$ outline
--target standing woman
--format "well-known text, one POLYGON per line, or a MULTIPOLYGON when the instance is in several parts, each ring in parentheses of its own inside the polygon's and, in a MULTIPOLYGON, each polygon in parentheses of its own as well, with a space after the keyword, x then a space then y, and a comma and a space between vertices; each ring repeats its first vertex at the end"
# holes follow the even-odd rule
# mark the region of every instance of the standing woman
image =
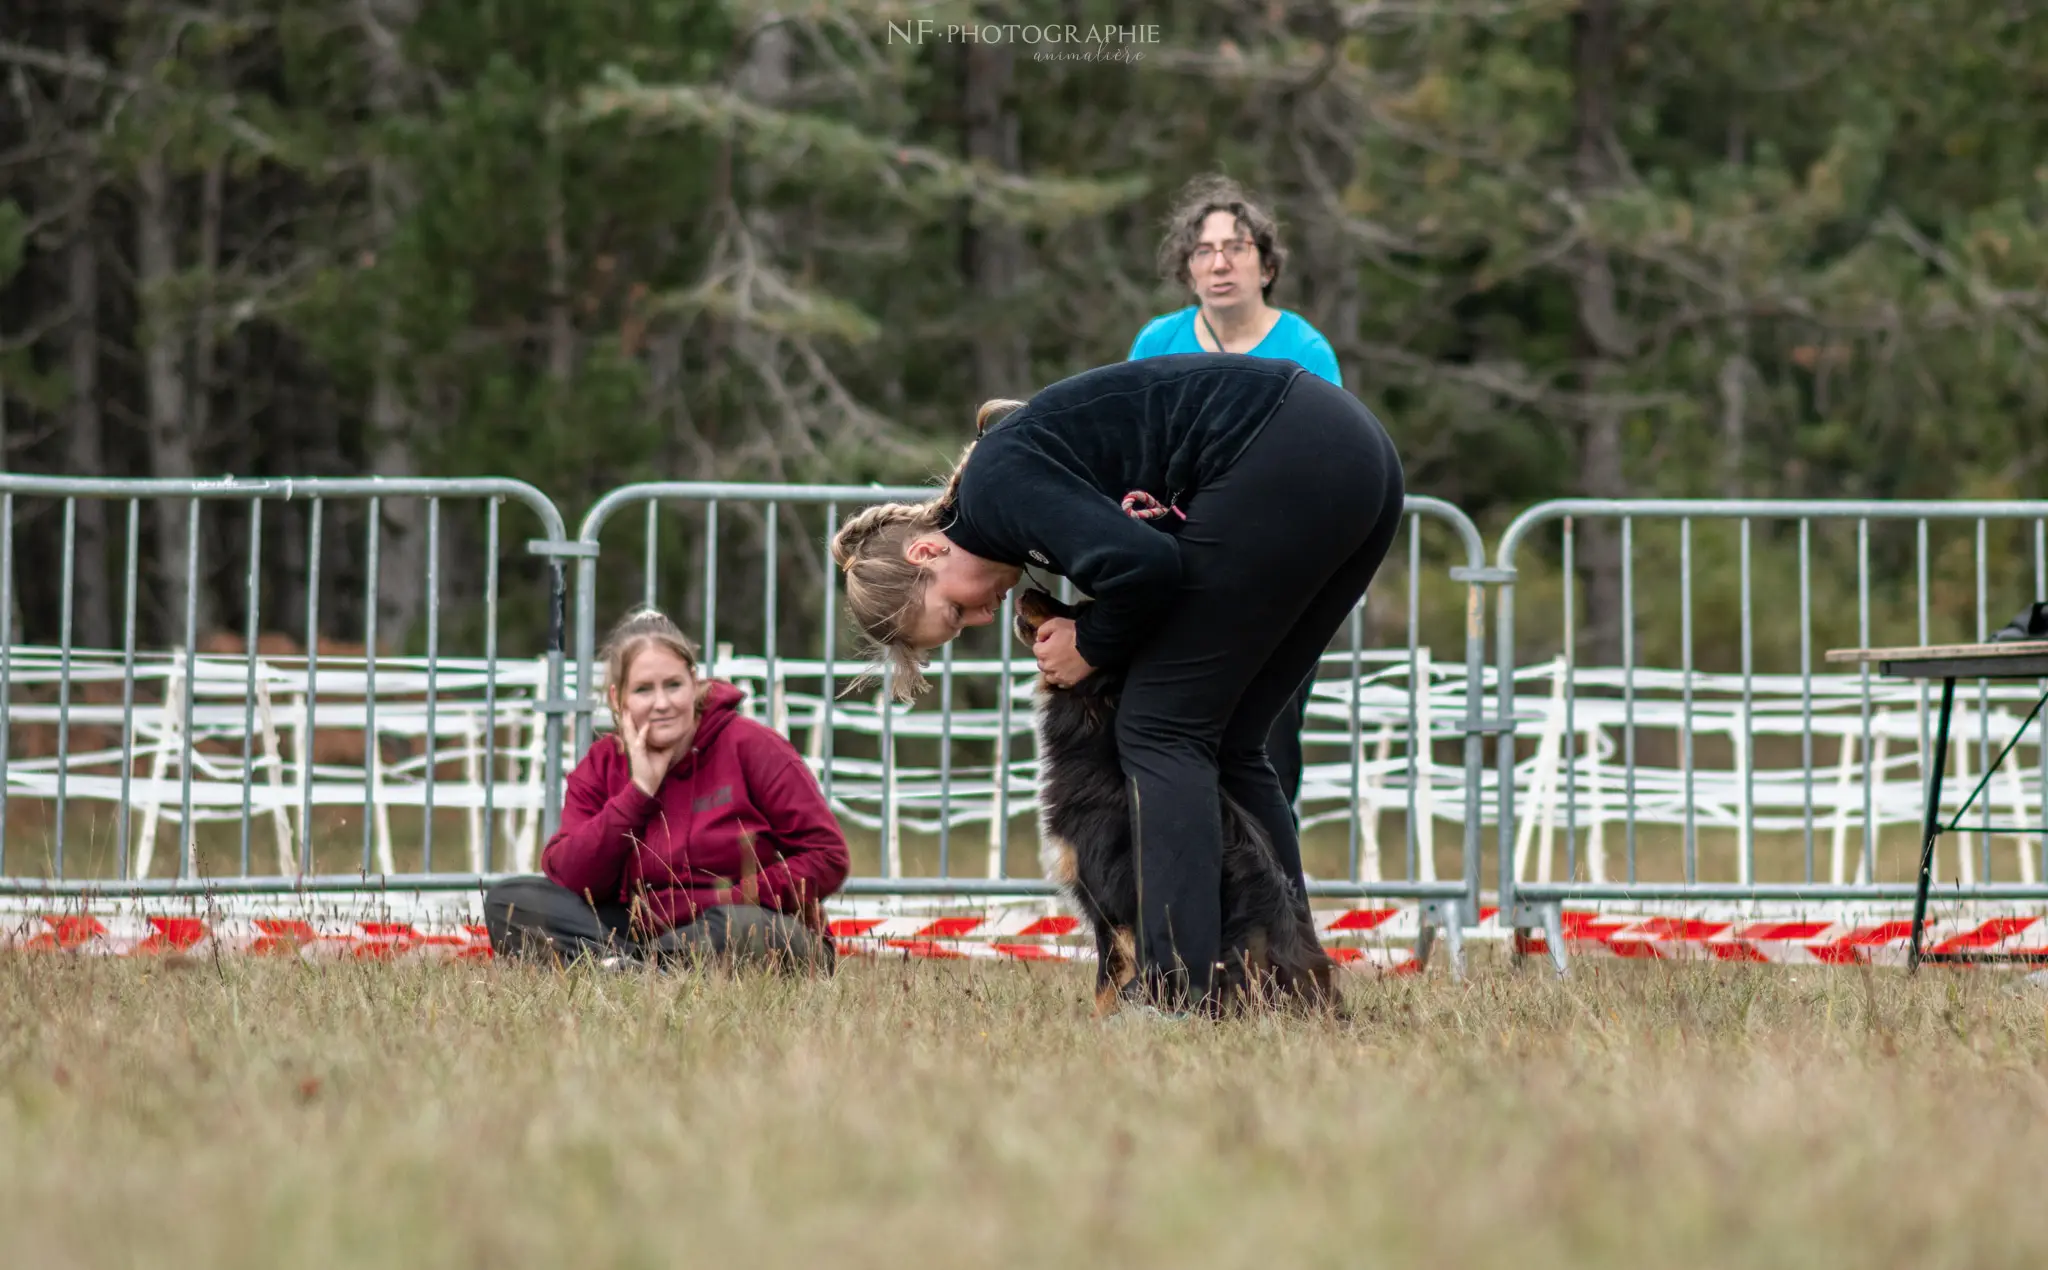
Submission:
POLYGON ((1153 319, 1139 332, 1128 353, 1131 359, 1177 353, 1228 352, 1291 360, 1341 388, 1342 377, 1329 341, 1302 316, 1270 303, 1288 257, 1274 216, 1235 181, 1214 175, 1195 179, 1182 190, 1157 251, 1160 275, 1189 292, 1196 303, 1153 319))
POLYGON ((926 656, 970 627, 992 622, 1003 597, 1030 564, 1069 578, 1094 600, 1078 621, 1055 619, 1041 625, 1035 660, 1054 686, 1073 686, 1100 668, 1124 671, 1116 740, 1129 786, 1141 893, 1136 996, 1167 1009, 1208 1004, 1221 938, 1221 791, 1232 794, 1266 829, 1287 872, 1302 886, 1297 830, 1265 752, 1266 734, 1376 573, 1399 528, 1404 492, 1400 461, 1381 423, 1355 398, 1289 361, 1205 353, 1159 357, 1101 367, 1050 385, 1027 403, 987 402, 979 414, 983 433, 932 501, 872 506, 849 520, 832 540, 853 621, 893 663, 905 699, 922 690, 926 656))
MULTIPOLYGON (((1194 305, 1152 319, 1135 338, 1128 355, 1131 360, 1174 353, 1227 352, 1290 360, 1341 388, 1341 373, 1329 342, 1309 321, 1294 312, 1274 307, 1270 300, 1288 257, 1274 216, 1237 182, 1217 174, 1194 179, 1182 190, 1157 251, 1161 276, 1192 293, 1194 305)), ((1290 810, 1298 800, 1303 766, 1301 736, 1314 684, 1313 665, 1286 707, 1277 715, 1267 741, 1268 755, 1290 810)))

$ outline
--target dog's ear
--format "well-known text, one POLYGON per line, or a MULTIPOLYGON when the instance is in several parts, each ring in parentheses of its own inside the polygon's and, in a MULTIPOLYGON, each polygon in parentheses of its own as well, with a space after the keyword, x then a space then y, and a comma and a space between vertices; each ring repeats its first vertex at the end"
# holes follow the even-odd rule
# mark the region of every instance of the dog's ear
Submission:
POLYGON ((1059 616, 1072 617, 1073 613, 1070 607, 1062 603, 1046 591, 1033 587, 1020 592, 1015 597, 1015 634, 1027 645, 1035 644, 1039 627, 1048 619, 1059 616))
POLYGON ((1026 648, 1035 647, 1037 630, 1042 619, 1033 617, 1022 604, 1018 604, 1013 617, 1013 634, 1026 648))

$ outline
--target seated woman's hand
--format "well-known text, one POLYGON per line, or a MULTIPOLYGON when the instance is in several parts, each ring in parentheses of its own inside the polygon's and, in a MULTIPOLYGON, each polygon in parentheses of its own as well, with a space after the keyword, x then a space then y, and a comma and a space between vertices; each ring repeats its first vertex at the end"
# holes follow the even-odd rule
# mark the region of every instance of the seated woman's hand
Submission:
POLYGON ((626 745, 631 777, 634 784, 651 797, 655 796, 664 778, 683 748, 680 744, 657 749, 650 743, 649 734, 653 729, 650 725, 637 723, 628 712, 618 720, 626 745))
POLYGON ((1038 628, 1034 649, 1037 665, 1055 687, 1070 688, 1085 680, 1096 669, 1077 651, 1075 622, 1070 618, 1055 617, 1044 620, 1038 628))

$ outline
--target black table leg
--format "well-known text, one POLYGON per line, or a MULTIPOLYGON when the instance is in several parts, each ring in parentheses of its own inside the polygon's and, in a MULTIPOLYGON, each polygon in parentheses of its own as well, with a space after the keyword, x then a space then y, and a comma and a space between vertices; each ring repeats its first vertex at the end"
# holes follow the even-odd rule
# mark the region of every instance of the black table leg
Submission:
POLYGON ((1940 829, 1940 798, 1945 768, 1947 744, 1953 703, 1955 678, 1943 679, 1943 689, 1934 745, 1933 764, 1925 811, 1923 851, 1920 864, 1910 936, 1909 959, 1909 974, 1916 972, 1921 959, 1922 932, 1930 887, 1933 858, 1940 829))

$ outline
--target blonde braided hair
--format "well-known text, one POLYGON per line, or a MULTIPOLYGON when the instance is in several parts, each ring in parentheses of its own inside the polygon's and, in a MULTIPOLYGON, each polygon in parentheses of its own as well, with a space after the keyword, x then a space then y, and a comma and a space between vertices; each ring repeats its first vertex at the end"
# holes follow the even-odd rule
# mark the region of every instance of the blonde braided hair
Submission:
MULTIPOLYGON (((956 498, 961 476, 974 447, 969 443, 941 491, 930 500, 916 503, 885 503, 871 506, 850 517, 833 536, 830 546, 834 562, 844 573, 847 609, 855 626, 871 646, 868 655, 890 671, 895 699, 906 703, 929 688, 925 672, 929 652, 914 647, 909 634, 923 608, 930 573, 907 557, 908 544, 918 536, 941 529, 956 498)), ((1025 403, 998 398, 984 403, 977 414, 977 432, 1025 403)), ((865 676, 848 689, 865 682, 865 676)))

